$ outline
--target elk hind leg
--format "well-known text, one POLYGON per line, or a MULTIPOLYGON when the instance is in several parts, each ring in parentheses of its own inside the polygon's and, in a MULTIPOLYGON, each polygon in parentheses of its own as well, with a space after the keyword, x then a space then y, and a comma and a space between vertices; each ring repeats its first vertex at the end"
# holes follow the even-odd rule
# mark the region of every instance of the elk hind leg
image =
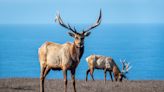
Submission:
POLYGON ((44 84, 43 86, 44 82, 44 72, 46 67, 42 66, 41 66, 40 79, 40 92, 44 92, 44 84))
POLYGON ((50 69, 47 65, 46 67, 42 67, 41 70, 40 85, 40 92, 44 92, 44 81, 46 76, 50 70, 50 69))

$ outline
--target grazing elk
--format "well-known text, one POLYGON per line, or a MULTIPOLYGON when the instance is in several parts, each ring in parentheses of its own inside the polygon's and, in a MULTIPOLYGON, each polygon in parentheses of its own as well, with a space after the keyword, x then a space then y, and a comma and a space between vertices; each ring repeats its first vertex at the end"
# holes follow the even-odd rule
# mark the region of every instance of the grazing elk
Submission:
POLYGON ((115 80, 116 82, 119 78, 119 81, 122 81, 123 78, 126 78, 125 74, 131 69, 131 66, 129 66, 130 64, 124 61, 121 61, 123 66, 122 71, 120 71, 120 70, 113 59, 111 57, 107 57, 99 55, 90 55, 90 56, 86 58, 86 60, 89 66, 89 68, 86 72, 86 81, 89 79, 87 79, 89 71, 92 79, 93 81, 94 79, 93 75, 94 69, 100 69, 104 70, 104 80, 106 83, 106 72, 108 71, 110 75, 112 82, 113 80, 112 75, 111 73, 113 72, 115 80))
POLYGON ((68 24, 67 26, 63 21, 60 16, 60 14, 57 15, 55 21, 59 21, 57 22, 63 27, 71 31, 72 32, 68 32, 69 35, 74 38, 74 42, 72 43, 68 42, 63 44, 61 44, 50 42, 46 42, 40 47, 38 52, 39 56, 41 70, 40 81, 40 92, 44 92, 44 81, 46 76, 51 69, 54 70, 61 70, 63 71, 64 79, 64 92, 67 92, 67 70, 70 70, 71 72, 71 78, 73 82, 73 84, 74 92, 76 92, 75 83, 75 75, 76 67, 77 67, 84 52, 84 38, 90 35, 91 32, 89 31, 99 25, 101 22, 101 11, 100 9, 100 14, 96 22, 91 26, 85 30, 84 30, 80 33, 76 31, 75 27, 73 28, 68 24))

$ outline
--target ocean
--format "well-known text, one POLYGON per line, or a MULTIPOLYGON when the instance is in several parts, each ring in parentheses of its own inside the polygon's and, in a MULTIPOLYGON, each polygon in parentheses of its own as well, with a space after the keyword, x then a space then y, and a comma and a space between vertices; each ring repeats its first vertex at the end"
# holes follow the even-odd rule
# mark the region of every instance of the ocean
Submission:
MULTIPOLYGON (((164 80, 164 24, 102 24, 96 28, 91 31, 91 35, 85 39, 85 50, 82 58, 77 68, 76 73, 76 79, 80 80, 84 80, 86 75, 86 71, 88 68, 87 62, 85 60, 86 57, 92 54, 96 54, 101 55, 112 57, 116 62, 120 69, 122 69, 121 62, 120 64, 120 59, 126 59, 126 61, 131 63, 132 68, 127 74, 128 80, 164 80)), ((68 30, 56 24, 24 24, 6 24, 2 25, 1 23, 0 28, 0 78, 40 78, 40 67, 38 57, 38 49, 45 41, 49 41, 58 43, 62 44, 66 42, 73 42, 73 38, 68 35, 68 30)), ((53 79, 62 79, 63 75, 62 71, 52 71, 52 69, 46 78, 53 79)), ((95 70, 94 75, 95 79, 100 80, 104 79, 104 70, 95 70)), ((85 29, 88 25, 77 24, 77 30, 82 30, 83 26, 85 29)), ((70 72, 68 72, 68 79, 70 79, 70 72)), ((111 79, 108 73, 107 75, 107 79, 111 79)), ((90 74, 89 77, 90 80, 90 74)))

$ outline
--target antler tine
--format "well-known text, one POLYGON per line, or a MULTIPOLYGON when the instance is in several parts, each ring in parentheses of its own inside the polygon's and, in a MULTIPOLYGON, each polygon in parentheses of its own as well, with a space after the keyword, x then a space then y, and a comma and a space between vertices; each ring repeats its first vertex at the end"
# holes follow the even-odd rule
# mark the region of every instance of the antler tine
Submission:
POLYGON ((120 59, 120 61, 122 64, 122 71, 124 74, 125 70, 126 66, 125 67, 125 62, 120 59))
POLYGON ((96 22, 97 23, 95 23, 85 30, 82 32, 87 32, 96 27, 99 25, 100 25, 102 16, 101 8, 100 11, 99 17, 96 22))
POLYGON ((127 59, 124 59, 122 62, 121 58, 120 61, 122 64, 122 73, 127 74, 125 73, 129 73, 127 72, 133 67, 129 65, 131 64, 125 60, 127 59))
POLYGON ((120 59, 121 64, 122 62, 122 60, 120 59))
POLYGON ((75 26, 73 30, 71 26, 69 25, 71 24, 68 24, 68 29, 75 33, 77 33, 75 28, 75 26))
POLYGON ((132 67, 131 65, 127 70, 127 73, 132 67))
POLYGON ((126 63, 126 59, 124 59, 123 62, 126 63))
POLYGON ((125 63, 126 71, 125 69, 126 73, 133 67, 129 65, 131 64, 130 63, 125 63))
POLYGON ((75 27, 74 26, 74 31, 77 32, 75 27))
POLYGON ((126 67, 129 67, 130 63, 126 63, 126 67))
POLYGON ((67 25, 64 23, 60 16, 60 13, 58 13, 55 19, 55 23, 57 20, 59 24, 63 27, 67 29, 68 29, 74 33, 76 33, 75 27, 73 30, 72 28, 69 24, 67 25))
POLYGON ((127 63, 126 65, 126 69, 129 70, 131 68, 130 63, 127 63))

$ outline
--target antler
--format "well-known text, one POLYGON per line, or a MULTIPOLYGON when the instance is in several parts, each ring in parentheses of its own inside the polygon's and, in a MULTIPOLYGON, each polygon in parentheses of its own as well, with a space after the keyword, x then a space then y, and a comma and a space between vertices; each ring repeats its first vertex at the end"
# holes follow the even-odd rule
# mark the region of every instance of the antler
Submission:
POLYGON ((73 33, 77 33, 75 28, 74 26, 74 30, 69 24, 66 25, 61 18, 59 13, 58 13, 55 19, 55 22, 59 21, 57 22, 63 27, 73 32, 73 33))
POLYGON ((122 61, 120 60, 122 64, 123 67, 122 70, 123 73, 128 73, 128 71, 133 67, 129 65, 131 64, 129 63, 128 63, 124 60, 122 61))
POLYGON ((101 10, 100 8, 100 13, 98 18, 96 22, 97 23, 95 23, 88 28, 83 31, 84 33, 87 32, 96 27, 99 25, 100 25, 101 21, 102 13, 101 14, 101 10))

